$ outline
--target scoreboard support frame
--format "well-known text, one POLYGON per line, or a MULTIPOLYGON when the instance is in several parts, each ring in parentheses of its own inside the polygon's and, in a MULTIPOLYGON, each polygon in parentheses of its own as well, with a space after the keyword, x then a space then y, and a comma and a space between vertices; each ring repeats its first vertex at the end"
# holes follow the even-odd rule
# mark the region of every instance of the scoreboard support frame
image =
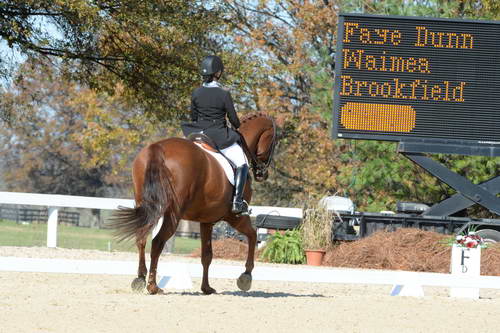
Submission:
POLYGON ((456 173, 422 153, 416 152, 410 152, 402 150, 404 146, 400 144, 397 150, 405 157, 457 191, 456 194, 432 206, 421 214, 429 216, 449 216, 475 204, 479 204, 494 213, 500 216, 500 198, 496 196, 500 191, 500 176, 493 177, 487 181, 480 184, 474 184, 466 178, 456 173))
POLYGON ((477 146, 464 144, 460 145, 435 143, 430 143, 431 140, 423 140, 422 142, 410 141, 400 141, 398 145, 397 151, 414 163, 422 168, 457 191, 457 193, 446 199, 434 205, 420 215, 425 216, 449 216, 473 205, 478 204, 499 215, 500 215, 500 198, 496 196, 500 191, 500 177, 499 175, 477 185, 473 183, 423 154, 425 153, 455 154, 477 156, 486 156, 493 157, 500 156, 500 147, 491 147, 477 146))

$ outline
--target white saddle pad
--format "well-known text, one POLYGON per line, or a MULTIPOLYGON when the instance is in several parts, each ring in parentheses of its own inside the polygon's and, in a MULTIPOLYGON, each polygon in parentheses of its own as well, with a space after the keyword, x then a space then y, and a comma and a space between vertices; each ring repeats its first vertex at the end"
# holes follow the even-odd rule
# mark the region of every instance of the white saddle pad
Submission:
POLYGON ((223 156, 219 153, 213 152, 204 148, 201 144, 195 142, 195 144, 199 146, 201 148, 206 152, 210 154, 217 160, 219 164, 223 169, 230 183, 234 186, 234 172, 231 166, 225 157, 223 156))

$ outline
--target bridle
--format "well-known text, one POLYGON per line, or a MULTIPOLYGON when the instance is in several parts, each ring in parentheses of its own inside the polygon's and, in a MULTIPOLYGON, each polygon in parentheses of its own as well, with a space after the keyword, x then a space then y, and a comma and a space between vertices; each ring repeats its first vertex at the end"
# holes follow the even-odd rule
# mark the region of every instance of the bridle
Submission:
POLYGON ((245 139, 241 133, 239 133, 242 140, 242 146, 247 156, 250 160, 251 167, 256 181, 261 181, 267 179, 267 169, 272 162, 272 158, 274 154, 276 143, 277 136, 276 125, 274 119, 270 117, 268 117, 272 122, 273 137, 272 138, 271 143, 266 151, 260 155, 269 154, 267 160, 264 162, 258 159, 256 155, 249 149, 245 139))

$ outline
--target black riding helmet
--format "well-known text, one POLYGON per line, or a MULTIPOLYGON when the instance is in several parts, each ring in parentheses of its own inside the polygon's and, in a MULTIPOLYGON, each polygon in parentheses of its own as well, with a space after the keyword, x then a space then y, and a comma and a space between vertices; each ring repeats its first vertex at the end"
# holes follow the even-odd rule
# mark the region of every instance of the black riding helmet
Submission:
POLYGON ((207 76, 212 75, 220 71, 223 72, 224 68, 223 62, 222 61, 218 56, 212 55, 213 56, 208 56, 203 59, 201 65, 201 75, 203 76, 207 76))

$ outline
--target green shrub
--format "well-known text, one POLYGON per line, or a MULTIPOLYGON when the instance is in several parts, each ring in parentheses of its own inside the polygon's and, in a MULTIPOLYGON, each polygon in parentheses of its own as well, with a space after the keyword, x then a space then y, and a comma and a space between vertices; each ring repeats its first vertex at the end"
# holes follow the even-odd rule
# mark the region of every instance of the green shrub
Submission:
POLYGON ((265 249, 262 254, 262 258, 270 262, 275 263, 297 264, 301 264, 305 263, 305 255, 299 233, 297 230, 290 230, 282 234, 278 232, 271 236, 265 249))

